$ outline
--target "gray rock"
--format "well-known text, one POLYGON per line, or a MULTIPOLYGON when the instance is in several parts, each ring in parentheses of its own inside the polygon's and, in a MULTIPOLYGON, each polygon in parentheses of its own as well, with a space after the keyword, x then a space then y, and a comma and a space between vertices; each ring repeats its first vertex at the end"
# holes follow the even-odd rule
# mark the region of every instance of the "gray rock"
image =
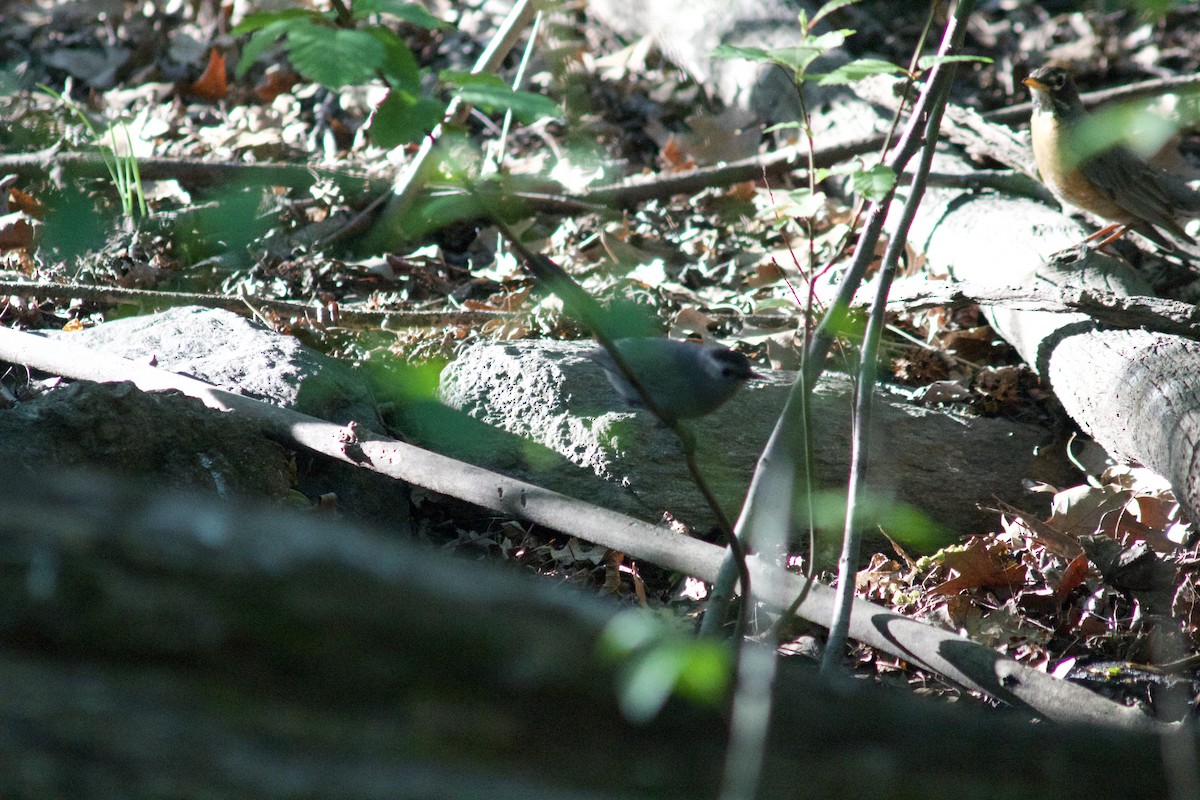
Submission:
MULTIPOLYGON (((337 423, 357 422, 370 430, 385 431, 367 379, 344 363, 319 353, 290 336, 283 335, 224 310, 195 307, 178 307, 156 313, 113 321, 84 331, 56 334, 65 341, 185 374, 251 397, 337 423)), ((297 452, 299 472, 290 464, 288 475, 308 497, 336 494, 338 510, 388 529, 409 530, 410 513, 407 488, 384 476, 325 458, 314 458, 297 452)), ((195 417, 222 419, 230 416, 205 408, 194 400, 199 408, 180 418, 175 405, 161 404, 156 414, 133 414, 114 439, 129 449, 128 460, 100 448, 74 454, 74 442, 68 438, 42 443, 46 450, 65 453, 58 460, 124 471, 124 461, 137 462, 140 442, 157 441, 161 431, 171 431, 165 441, 174 443, 182 461, 198 458, 205 439, 185 436, 190 426, 202 429, 195 417)), ((254 462, 257 446, 276 448, 274 444, 255 431, 260 444, 231 444, 224 458, 254 462)), ((189 488, 204 488, 204 481, 188 477, 178 479, 189 488)), ((235 494, 258 494, 252 483, 231 489, 235 494)), ((151 475, 158 457, 145 460, 151 475)), ((261 469, 271 470, 269 460, 261 460, 261 469)), ((162 480, 172 486, 174 479, 163 474, 162 480)), ((213 444, 214 449, 223 450, 225 445, 213 444)), ((86 423, 70 423, 77 429, 86 423)))
MULTIPOLYGON (((592 343, 519 341, 470 345, 443 373, 441 391, 444 401, 475 418, 545 446, 633 492, 649 516, 665 511, 702 529, 714 520, 689 478, 676 437, 646 413, 627 410, 599 367, 584 355, 592 343)), ((1032 454, 1047 433, 1036 426, 915 406, 901 394, 883 389, 878 396, 870 475, 873 493, 916 507, 955 536, 977 532, 995 523, 995 514, 978 510, 975 504, 1000 499, 1035 510, 1043 501, 1024 493, 1021 479, 1040 476, 1032 454)), ((784 403, 795 375, 791 373, 769 373, 763 381, 753 381, 716 414, 688 423, 698 439, 698 462, 729 514, 736 516, 759 454, 784 403)), ((830 374, 819 383, 813 404, 815 487, 836 490, 847 481, 852 385, 847 376, 830 374)))
MULTIPOLYGON (((762 123, 789 122, 803 118, 797 90, 788 71, 743 59, 716 58, 711 54, 718 45, 744 46, 768 50, 796 46, 799 34, 797 15, 804 8, 811 18, 818 4, 787 0, 589 0, 588 14, 631 41, 644 36, 651 36, 664 55, 728 105, 752 111, 762 123)), ((804 99, 816 134, 828 134, 834 139, 863 135, 879 128, 878 114, 842 86, 819 86, 815 79, 803 85, 804 99)), ((823 74, 849 61, 849 56, 838 47, 816 61, 808 69, 814 74, 823 74)))
POLYGON ((153 360, 156 366, 203 380, 238 393, 338 423, 354 421, 376 432, 383 429, 367 382, 345 364, 305 346, 294 337, 282 335, 225 310, 186 306, 151 314, 112 321, 83 331, 57 334, 65 340, 141 362, 153 360))

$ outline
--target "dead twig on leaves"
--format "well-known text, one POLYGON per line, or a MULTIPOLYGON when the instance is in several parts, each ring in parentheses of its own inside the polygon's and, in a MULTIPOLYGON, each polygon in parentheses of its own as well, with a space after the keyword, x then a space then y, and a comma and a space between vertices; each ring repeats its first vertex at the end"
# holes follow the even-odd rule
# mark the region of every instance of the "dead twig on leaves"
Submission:
MULTIPOLYGON (((679 194, 692 194, 708 188, 720 187, 747 181, 758 181, 764 178, 778 179, 809 166, 807 149, 801 146, 789 146, 769 153, 711 166, 697 168, 683 172, 633 177, 616 184, 590 188, 575 197, 583 202, 621 207, 679 194)), ((885 142, 884 134, 880 133, 817 148, 813 151, 813 164, 817 167, 829 167, 853 156, 874 151, 885 142)))
MULTIPOLYGON (((207 160, 191 158, 138 157, 138 168, 142 180, 176 179, 185 184, 205 185, 230 184, 279 185, 303 189, 322 179, 329 180, 348 190, 361 194, 371 194, 382 189, 387 182, 343 170, 315 167, 308 164, 278 163, 249 163, 207 160)), ((67 152, 52 149, 28 153, 0 154, 0 174, 13 173, 26 179, 47 174, 52 170, 64 170, 75 176, 104 178, 108 176, 104 153, 97 152, 67 152)))
POLYGON ((460 310, 442 311, 363 309, 340 304, 335 307, 241 295, 172 292, 104 286, 0 280, 0 294, 36 298, 77 299, 106 304, 135 303, 146 307, 161 308, 192 305, 241 312, 249 305, 260 310, 265 309, 295 317, 314 318, 324 324, 353 323, 375 325, 389 329, 454 324, 473 324, 511 317, 511 313, 499 311, 460 310))
POLYGON ((952 283, 938 284, 922 280, 893 293, 888 302, 889 309, 913 311, 937 307, 957 307, 969 305, 1001 306, 1009 310, 1084 313, 1102 325, 1115 328, 1142 329, 1200 340, 1200 310, 1194 305, 1186 302, 1149 296, 1129 296, 1083 288, 1026 286, 1022 287, 989 287, 968 283, 952 283))

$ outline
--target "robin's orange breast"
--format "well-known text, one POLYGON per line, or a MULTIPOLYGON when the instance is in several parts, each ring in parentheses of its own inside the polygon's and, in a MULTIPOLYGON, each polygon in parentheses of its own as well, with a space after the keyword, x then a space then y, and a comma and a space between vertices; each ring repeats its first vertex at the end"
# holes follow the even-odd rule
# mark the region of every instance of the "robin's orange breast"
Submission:
POLYGON ((1066 168, 1064 154, 1065 133, 1059 119, 1049 112, 1036 112, 1031 119, 1031 137, 1035 161, 1043 181, 1060 200, 1110 221, 1125 224, 1136 222, 1138 218, 1120 206, 1107 194, 1100 190, 1083 177, 1079 170, 1066 168))

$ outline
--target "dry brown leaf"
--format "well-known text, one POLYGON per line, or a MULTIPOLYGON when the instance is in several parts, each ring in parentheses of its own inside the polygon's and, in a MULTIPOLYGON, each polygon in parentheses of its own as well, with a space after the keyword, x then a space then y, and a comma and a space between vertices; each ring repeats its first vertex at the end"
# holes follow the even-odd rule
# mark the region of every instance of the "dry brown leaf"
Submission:
POLYGON ((7 203, 10 210, 24 212, 29 215, 40 219, 44 216, 45 208, 41 202, 32 196, 12 185, 8 190, 7 203))
POLYGON ((0 216, 0 250, 26 250, 31 246, 35 238, 36 230, 40 223, 23 212, 18 211, 0 216))
POLYGON ((1112 534, 1117 540, 1124 543, 1143 542, 1159 553, 1172 553, 1178 549, 1177 543, 1167 537, 1167 532, 1170 522, 1165 520, 1162 525, 1147 525, 1138 518, 1137 511, 1141 499, 1152 505, 1155 501, 1151 498, 1134 498, 1126 508, 1119 514, 1114 515, 1116 520, 1112 534))
POLYGON ((785 274, 778 264, 773 261, 769 263, 763 263, 756 266, 754 274, 747 278, 747 285, 753 288, 760 288, 773 285, 786 278, 785 274))
MULTIPOLYGON (((1082 485, 1062 490, 1056 494, 1052 502, 1052 514, 1047 524, 1059 531, 1075 537, 1095 533, 1105 528, 1106 519, 1111 512, 1122 510, 1131 498, 1131 492, 1082 485)), ((1108 520, 1110 530, 1116 519, 1108 520)))
POLYGON ((226 68, 225 56, 213 47, 210 51, 209 62, 203 74, 189 88, 190 93, 199 98, 211 102, 215 102, 225 97, 227 93, 226 68))
POLYGON ((683 150, 679 138, 673 134, 668 139, 666 143, 660 150, 659 157, 667 172, 682 172, 695 169, 696 165, 694 158, 683 150))
POLYGON ((278 96, 291 90, 300 81, 300 76, 292 70, 276 65, 268 68, 262 79, 253 89, 255 96, 264 103, 270 103, 278 96))
POLYGON ((1077 538, 1063 533, 1051 525, 1041 521, 1028 513, 1006 506, 1003 524, 1006 535, 1014 538, 1031 539, 1051 553, 1069 561, 1077 557, 1083 552, 1077 538))
POLYGON ((724 190, 724 195, 730 198, 746 202, 752 201, 756 195, 757 191, 756 185, 752 182, 748 181, 733 184, 724 190))
POLYGON ((610 550, 605 561, 604 583, 602 589, 603 592, 610 595, 618 595, 620 591, 621 581, 621 568, 623 564, 625 556, 622 552, 614 550, 610 550))
POLYGON ((1089 570, 1089 562, 1086 554, 1081 553, 1070 562, 1061 577, 1058 585, 1054 591, 1054 596, 1060 603, 1076 588, 1082 584, 1089 570))
POLYGON ((1025 585, 1028 569, 1023 563, 1013 562, 1007 547, 1001 543, 977 537, 964 548, 946 551, 942 555, 942 565, 956 573, 955 577, 930 590, 931 594, 949 596, 964 590, 978 588, 1016 588, 1025 585))
POLYGON ((670 336, 677 338, 686 338, 692 335, 704 335, 717 324, 715 319, 691 306, 681 309, 672 319, 669 331, 670 336))
POLYGON ((938 338, 942 346, 949 352, 969 362, 980 363, 990 361, 992 353, 995 349, 996 335, 989 326, 980 326, 974 328, 950 330, 943 333, 938 338))

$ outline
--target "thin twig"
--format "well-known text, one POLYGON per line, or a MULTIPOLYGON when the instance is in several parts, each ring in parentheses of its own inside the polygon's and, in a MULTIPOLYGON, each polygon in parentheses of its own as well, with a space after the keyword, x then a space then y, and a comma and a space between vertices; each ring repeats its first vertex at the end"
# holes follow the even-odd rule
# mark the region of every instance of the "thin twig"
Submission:
MULTIPOLYGON (((304 317, 321 313, 322 307, 317 305, 243 295, 173 292, 90 285, 73 285, 49 282, 37 283, 26 281, 0 280, 0 293, 13 296, 76 299, 108 304, 135 303, 148 307, 157 308, 193 305, 235 311, 243 310, 246 303, 288 315, 304 317)), ((473 324, 512 317, 512 313, 497 311, 459 310, 441 311, 393 310, 363 309, 340 304, 336 312, 337 321, 376 325, 388 328, 428 326, 450 324, 473 324)))
POLYGON ((579 201, 621 207, 633 205, 646 200, 681 194, 693 194, 708 188, 726 186, 736 183, 761 180, 765 176, 776 180, 810 164, 815 167, 828 167, 854 156, 876 150, 884 141, 884 134, 872 134, 867 136, 813 149, 811 162, 805 148, 797 146, 788 146, 766 154, 677 173, 640 176, 615 184, 587 189, 576 196, 579 201))
MULTIPOLYGON (((1107 89, 1083 93, 1081 99, 1086 107, 1091 108, 1114 101, 1159 95, 1177 91, 1194 91, 1200 88, 1200 75, 1184 75, 1159 78, 1107 89)), ((1011 124, 1023 121, 1028 118, 1032 111, 1032 102, 1025 101, 987 112, 983 115, 988 121, 1006 124, 1011 124)))
MULTIPOLYGON (((173 179, 187 185, 243 184, 276 185, 305 188, 322 179, 333 181, 345 190, 365 194, 378 192, 388 185, 388 181, 340 169, 332 169, 294 163, 248 163, 204 160, 195 158, 138 157, 138 167, 142 181, 173 179)), ((45 175, 52 169, 62 169, 73 176, 104 177, 109 175, 103 153, 90 151, 60 151, 56 147, 45 150, 27 153, 0 154, 0 173, 14 173, 25 179, 45 175)))

